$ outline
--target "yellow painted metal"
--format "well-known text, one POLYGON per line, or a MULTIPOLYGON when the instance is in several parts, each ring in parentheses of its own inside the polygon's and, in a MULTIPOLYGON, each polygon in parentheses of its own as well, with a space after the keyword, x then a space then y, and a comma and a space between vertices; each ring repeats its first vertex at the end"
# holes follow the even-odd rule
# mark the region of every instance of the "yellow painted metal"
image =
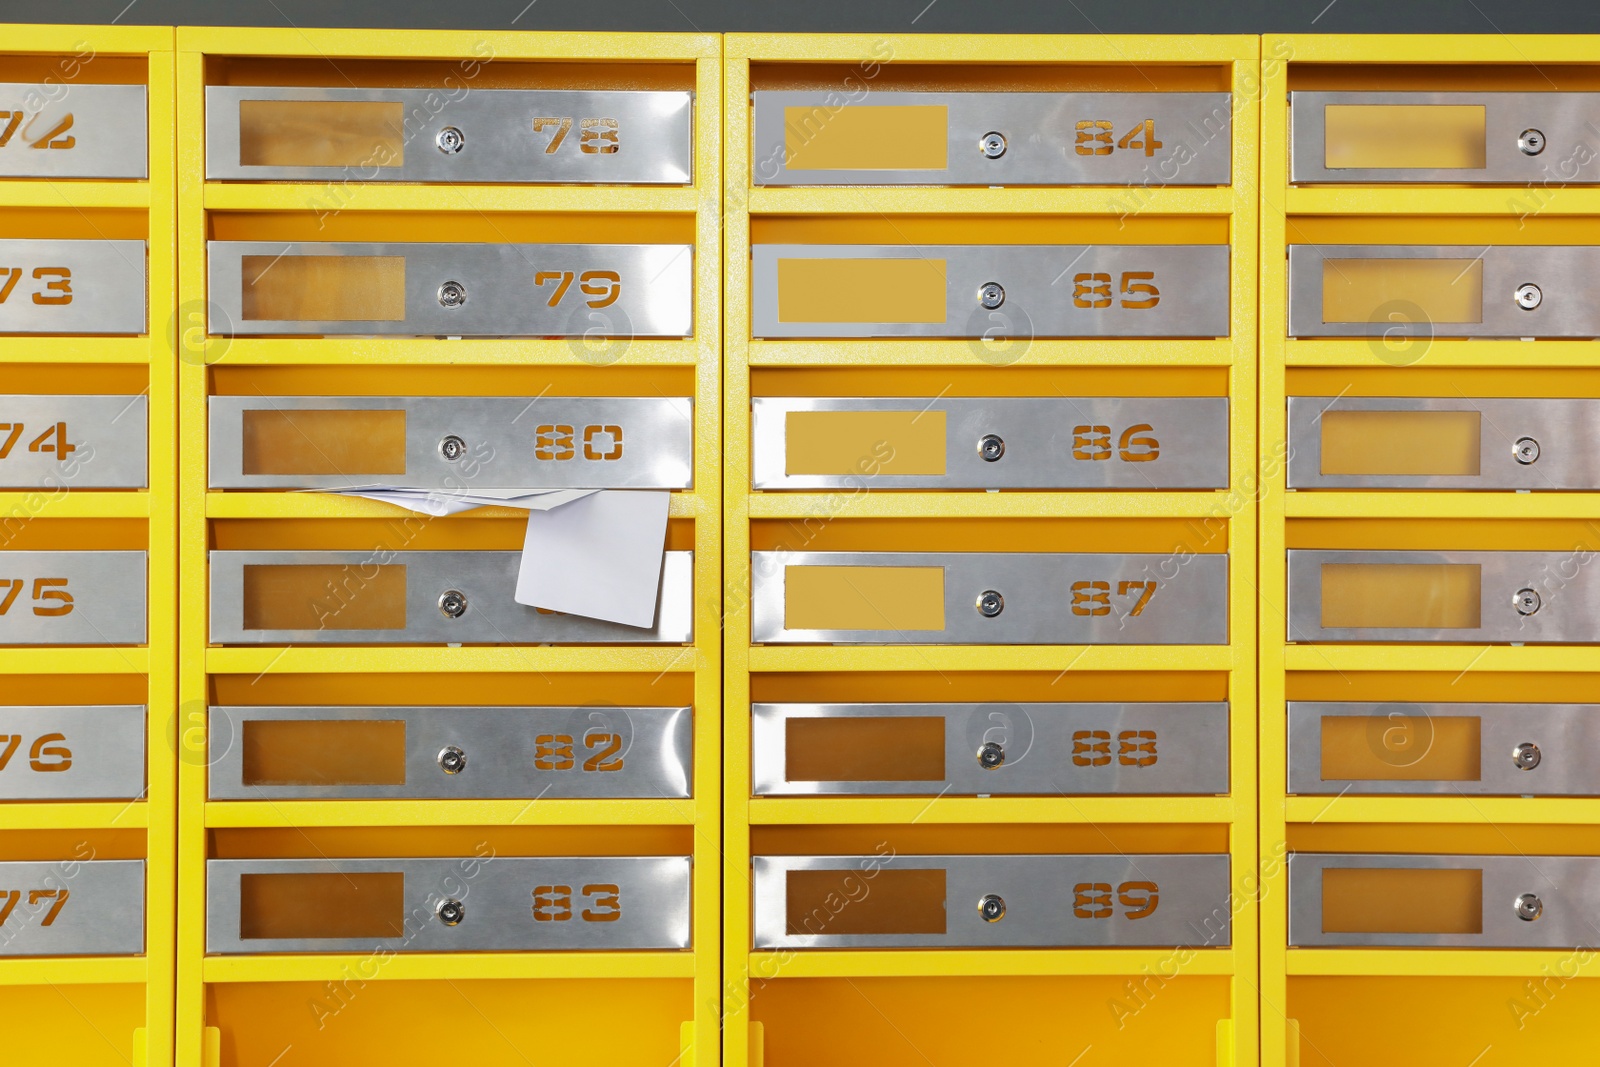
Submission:
MULTIPOLYGON (((587 1057, 582 1026, 527 1028, 540 1014, 530 998, 541 988, 568 989, 630 1017, 676 1015, 669 1031, 631 1023, 605 1035, 619 1062, 661 1062, 708 1067, 717 1062, 720 952, 720 649, 719 645, 721 300, 720 232, 721 39, 714 35, 179 28, 179 239, 182 273, 180 386, 184 464, 180 528, 185 596, 180 628, 183 746, 177 1020, 180 1067, 209 1067, 244 1054, 227 1048, 241 1024, 265 1041, 251 1018, 280 1011, 286 1025, 300 1026, 306 997, 322 997, 324 983, 367 982, 323 1054, 338 1058, 342 1041, 362 1041, 362 1056, 408 1060, 433 1033, 431 999, 442 995, 480 1001, 505 1042, 523 1042, 527 1056, 587 1057), (632 340, 615 367, 683 367, 695 403, 694 491, 674 494, 672 516, 694 523, 697 642, 690 647, 210 648, 207 641, 206 561, 213 521, 302 520, 334 524, 400 515, 387 505, 295 493, 209 493, 206 476, 206 401, 214 368, 258 366, 320 368, 428 367, 441 383, 452 368, 589 367, 565 340, 206 338, 205 240, 213 217, 277 220, 324 212, 358 219, 379 211, 418 240, 439 240, 445 213, 477 219, 608 213, 691 220, 695 255, 695 337, 683 341, 632 340), (647 801, 207 803, 204 734, 207 701, 220 679, 289 682, 339 676, 457 677, 466 700, 493 676, 584 676, 621 672, 666 684, 689 678, 696 710, 694 800, 647 801), (581 829, 596 835, 650 833, 693 842, 693 953, 533 953, 391 956, 373 973, 369 956, 209 958, 203 954, 204 864, 214 835, 313 834, 391 834, 405 827, 472 828, 485 836, 527 829, 581 829), (697 99, 694 186, 683 189, 370 185, 353 192, 332 184, 204 182, 204 87, 223 65, 240 62, 268 71, 381 71, 464 56, 489 64, 572 63, 610 71, 678 69, 697 99)), ((505 508, 442 520, 457 533, 520 515, 505 508)))
POLYGON ((0 508, 8 516, 6 542, 31 523, 72 518, 85 526, 134 520, 144 532, 148 554, 148 644, 140 648, 0 649, 0 680, 15 675, 52 677, 52 698, 68 704, 79 676, 122 676, 148 707, 146 745, 147 795, 132 803, 19 803, 0 805, 0 836, 21 842, 32 832, 48 858, 65 860, 108 851, 147 859, 144 957, 0 960, 0 1021, 8 1035, 8 1058, 88 1064, 167 1063, 172 1059, 176 794, 176 759, 167 734, 176 704, 176 451, 175 365, 167 328, 176 293, 173 30, 167 27, 0 25, 5 52, 42 62, 77 57, 48 75, 69 87, 74 78, 102 81, 94 62, 143 69, 147 92, 148 179, 140 181, 0 181, 0 216, 21 221, 34 211, 115 209, 136 214, 148 241, 148 333, 124 338, 65 337, 8 338, 0 352, 0 381, 6 364, 127 364, 148 366, 149 486, 141 492, 4 493, 0 508))
MULTIPOLYGON (((1255 618, 1256 327, 1258 38, 1251 37, 996 37, 729 34, 725 39, 725 471, 724 894, 725 1062, 733 1067, 762 1064, 773 1041, 785 1040, 783 1059, 829 1059, 829 1044, 879 1063, 920 1062, 913 1032, 889 1048, 842 1024, 797 1044, 794 1029, 762 1020, 762 1004, 836 989, 873 1000, 863 983, 941 976, 959 980, 1006 980, 1008 1033, 1105 1007, 1095 995, 1172 974, 1173 951, 856 951, 751 953, 750 857, 761 835, 804 831, 811 842, 853 826, 892 836, 915 830, 925 842, 985 824, 1012 824, 1024 834, 1067 825, 1131 824, 1156 833, 1217 827, 1231 852, 1236 907, 1232 948, 1194 953, 1178 967, 1186 990, 1227 988, 1197 1045, 1193 1029, 1159 1036, 1155 1046, 1126 1045, 1135 1058, 1159 1049, 1163 1063, 1256 1063, 1255 618), (754 493, 750 487, 752 374, 804 368, 899 368, 931 396, 942 392, 948 371, 986 367, 966 340, 752 341, 749 262, 753 227, 778 221, 795 233, 833 218, 883 227, 940 227, 982 244, 981 218, 1077 216, 1092 226, 1133 215, 1160 216, 1172 233, 1220 218, 1231 246, 1231 335, 1222 341, 1034 340, 1016 367, 1221 368, 1233 408, 1229 493, 856 493, 754 493), (990 520, 1001 537, 1008 519, 1084 516, 1227 521, 1231 582, 1229 647, 794 647, 749 645, 751 521, 842 524, 861 518, 918 518, 933 528, 952 518, 990 520), (1212 672, 1232 704, 1233 793, 1227 798, 942 799, 934 802, 886 798, 750 799, 750 704, 754 688, 774 700, 798 676, 836 682, 877 672, 983 681, 1000 693, 1023 670, 1070 680, 1095 671, 1125 672, 1126 686, 1160 672, 1212 672), (1147 72, 1159 67, 1209 67, 1234 94, 1233 186, 1216 189, 758 189, 751 186, 750 95, 754 79, 804 73, 814 81, 848 74, 860 82, 907 65, 924 82, 975 76, 998 88, 1044 65, 1147 72), (1070 976, 1105 983, 1080 1003, 1056 1000, 1070 976)), ((1153 1001, 1177 1012, 1185 992, 1153 1001)), ((1060 1047, 1051 1062, 1070 1060, 1079 1050, 1060 1047)))
MULTIPOLYGON (((1438 89, 1451 79, 1485 90, 1590 88, 1563 81, 1593 78, 1597 38, 1580 36, 1357 36, 1267 35, 1262 42, 1260 509, 1261 1004, 1263 1065, 1324 1064, 1345 1054, 1329 1043, 1343 1029, 1363 1035, 1365 1064, 1415 1063, 1418 1047, 1471 1047, 1467 1061, 1487 1045, 1521 1040, 1513 998, 1527 996, 1518 983, 1460 984, 1466 979, 1576 977, 1571 951, 1521 951, 1287 949, 1287 874, 1282 859, 1292 841, 1315 851, 1505 851, 1506 842, 1535 825, 1554 851, 1583 851, 1579 832, 1596 821, 1588 800, 1454 797, 1291 797, 1286 795, 1286 699, 1463 700, 1582 698, 1600 678, 1592 646, 1312 645, 1287 643, 1285 550, 1355 521, 1381 541, 1439 537, 1441 519, 1462 525, 1491 518, 1507 531, 1538 520, 1590 520, 1597 512, 1593 493, 1286 491, 1286 400, 1297 375, 1321 374, 1311 392, 1333 395, 1330 381, 1361 383, 1361 395, 1483 396, 1484 368, 1505 368, 1506 395, 1540 396, 1540 377, 1600 366, 1593 342, 1435 340, 1407 351, 1378 340, 1288 340, 1285 245, 1302 240, 1369 242, 1382 230, 1449 233, 1454 244, 1493 243, 1583 243, 1600 211, 1600 194, 1580 187, 1352 186, 1288 187, 1288 96, 1291 88, 1438 89), (1387 1019, 1373 1017, 1367 983, 1334 982, 1339 976, 1392 978, 1379 994, 1408 1006, 1387 1019)), ((1588 1054, 1570 1027, 1587 1008, 1572 994, 1561 1020, 1541 1021, 1563 1058, 1588 1054)), ((1517 1056, 1541 1063, 1551 1056, 1525 1045, 1517 1056)), ((1554 390, 1548 395, 1597 395, 1590 384, 1573 393, 1554 390)))

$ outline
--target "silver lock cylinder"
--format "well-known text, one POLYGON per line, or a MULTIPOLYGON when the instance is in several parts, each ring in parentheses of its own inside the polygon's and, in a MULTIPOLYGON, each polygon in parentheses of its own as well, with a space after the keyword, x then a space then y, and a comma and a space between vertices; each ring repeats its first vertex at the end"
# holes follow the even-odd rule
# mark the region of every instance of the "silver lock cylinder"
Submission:
POLYGON ((999 769, 1005 762, 1005 751, 1003 745, 990 741, 981 745, 976 754, 979 765, 986 770, 999 769))
POLYGON ((1538 592, 1530 588, 1523 588, 1516 593, 1514 599, 1515 608, 1519 615, 1526 616, 1531 616, 1538 612, 1542 606, 1542 600, 1538 592))
POLYGON ((446 617, 452 619, 459 619, 466 613, 468 606, 468 600, 464 593, 457 590, 448 590, 439 597, 438 604, 440 612, 446 617))
POLYGON ((1533 283, 1523 283, 1517 287, 1514 293, 1514 300, 1518 307, 1526 311, 1530 311, 1539 307, 1542 302, 1542 292, 1539 286, 1533 283))
POLYGON ((1534 742, 1521 742, 1515 746, 1512 752, 1512 763, 1520 770, 1530 770, 1536 768, 1541 761, 1542 756, 1539 747, 1534 742))
POLYGON ((998 159, 1004 155, 1007 147, 1006 138, 999 132, 992 131, 985 134, 980 140, 980 150, 983 156, 988 159, 998 159))
POLYGON ((1519 464, 1526 465, 1532 464, 1538 460, 1540 455, 1540 445, 1536 439, 1529 437, 1522 437, 1515 442, 1513 451, 1514 457, 1519 464))
POLYGON ((1004 440, 996 434, 986 434, 978 441, 978 454, 985 462, 995 462, 1004 456, 1006 446, 1004 440))
POLYGON ((465 907, 462 901, 452 898, 446 898, 438 903, 436 907, 436 915, 443 925, 451 927, 457 926, 464 920, 465 912, 465 907))
POLYGON ((1544 149, 1547 142, 1541 130, 1530 128, 1525 130, 1518 137, 1517 146, 1522 153, 1529 156, 1538 156, 1544 149))
POLYGON ((447 308, 456 308, 464 305, 466 301, 466 291, 464 285, 451 279, 440 286, 438 292, 438 301, 441 306, 447 308))
POLYGON ((1542 915, 1543 907, 1541 899, 1535 893, 1525 893, 1517 897, 1514 906, 1515 913, 1519 919, 1530 922, 1536 920, 1542 915))
POLYGON ((998 282, 986 282, 979 288, 978 295, 979 304, 986 309, 993 310, 1002 306, 1005 300, 1005 290, 998 282))
POLYGON ((465 770, 467 765, 467 759, 463 749, 454 745, 450 745, 443 748, 437 755, 437 762, 446 775, 456 775, 465 770))
POLYGON ((984 921, 991 923, 1000 921, 1006 913, 1006 906, 1003 898, 995 894, 987 894, 981 898, 978 904, 978 909, 984 921))
POLYGON ((1004 608, 1004 598, 1000 592, 993 590, 985 590, 977 597, 976 606, 978 611, 984 618, 993 618, 1001 614, 1004 608))
POLYGON ((445 460, 453 462, 462 458, 467 450, 464 440, 457 435, 448 435, 441 440, 439 447, 440 454, 445 460))
POLYGON ((448 155, 459 153, 464 146, 464 134, 457 128, 450 125, 441 129, 437 135, 436 143, 440 151, 448 155))

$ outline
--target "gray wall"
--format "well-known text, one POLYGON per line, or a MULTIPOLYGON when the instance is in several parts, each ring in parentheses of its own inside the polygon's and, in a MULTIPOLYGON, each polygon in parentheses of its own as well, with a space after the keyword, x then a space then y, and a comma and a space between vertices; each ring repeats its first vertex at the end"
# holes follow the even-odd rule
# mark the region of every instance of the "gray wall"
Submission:
POLYGON ((1600 33, 1600 0, 1317 0, 667 0, 387 0, 124 0, 0 0, 0 23, 19 22, 328 27, 384 27, 550 30, 1011 33, 1251 33, 1274 32, 1379 33, 1600 33))

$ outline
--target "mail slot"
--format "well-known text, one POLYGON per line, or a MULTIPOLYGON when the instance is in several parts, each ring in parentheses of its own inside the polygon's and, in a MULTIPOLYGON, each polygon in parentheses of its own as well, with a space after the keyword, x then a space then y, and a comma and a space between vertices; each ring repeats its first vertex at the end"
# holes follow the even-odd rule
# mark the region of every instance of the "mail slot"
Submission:
POLYGON ((692 334, 693 247, 686 245, 375 243, 213 241, 208 243, 210 332, 238 335, 342 335, 545 337, 686 337, 692 334))
POLYGON ((1458 794, 1524 796, 1600 796, 1600 705, 1459 703, 1358 703, 1290 701, 1289 705, 1289 791, 1302 794, 1458 794))
POLYGON ((1600 336, 1600 312, 1588 298, 1581 280, 1600 272, 1600 249, 1575 246, 1419 246, 1291 244, 1288 249, 1289 283, 1288 333, 1293 337, 1416 337, 1587 338, 1600 336))
POLYGON ((146 553, 142 551, 67 551, 55 552, 11 551, 0 553, 0 645, 142 645, 146 639, 146 553))
POLYGON ((1224 703, 992 703, 974 704, 753 704, 752 709, 753 788, 754 795, 1013 795, 1222 794, 1229 792, 1229 706, 1224 703))
POLYGON ((845 487, 949 489, 1017 488, 1217 489, 1228 486, 1229 403, 1226 397, 1072 398, 760 398, 753 399, 753 484, 756 489, 810 489, 845 487))
POLYGON ((690 857, 489 857, 423 859, 208 860, 206 950, 213 954, 346 952, 587 951, 687 949, 690 945, 690 857))
POLYGON ((692 709, 687 707, 211 707, 208 734, 211 799, 417 798, 421 799, 564 798, 655 798, 692 796, 692 709))
POLYGON ((386 483, 441 490, 500 487, 688 489, 693 485, 691 398, 570 397, 303 397, 215 396, 210 398, 210 486, 221 489, 350 487, 386 483))
POLYGON ((145 735, 146 710, 144 706, 0 706, 0 800, 133 800, 145 797, 145 735))
POLYGON ((1230 93, 921 92, 874 91, 860 102, 845 102, 833 91, 758 91, 754 93, 753 184, 762 185, 1226 185, 1231 177, 1232 102, 1230 93))
POLYGON ((0 957, 130 956, 144 954, 145 861, 141 860, 74 860, 0 862, 0 957))
POLYGON ((1485 92, 1344 92, 1296 91, 1289 93, 1291 133, 1291 181, 1295 183, 1460 183, 1524 185, 1529 183, 1586 184, 1600 180, 1595 154, 1587 148, 1593 124, 1600 115, 1600 94, 1551 92, 1513 93, 1485 92))
POLYGON ((522 553, 499 551, 380 551, 211 551, 210 641, 220 644, 536 644, 554 642, 614 644, 677 644, 693 640, 693 552, 666 552, 654 627, 640 628, 524 607, 513 600, 522 553))
POLYGON ((1369 855, 1296 853, 1289 856, 1289 944, 1293 946, 1524 948, 1573 948, 1592 943, 1592 917, 1600 899, 1600 858, 1561 856, 1369 855))
POLYGON ((1571 553, 1536 552, 1406 551, 1333 551, 1294 549, 1288 551, 1289 641, 1361 642, 1477 642, 1570 643, 1600 640, 1600 610, 1596 610, 1596 581, 1571 553))
POLYGON ((1165 946, 1226 947, 1231 944, 1231 895, 1227 855, 1055 855, 757 856, 753 858, 755 948, 1016 948, 1165 946))
POLYGON ((208 179, 235 180, 633 184, 684 185, 692 184, 693 96, 688 92, 519 90, 474 88, 440 108, 436 89, 210 86, 206 90, 206 170, 208 179))
POLYGON ((1228 557, 1221 554, 1190 555, 1179 565, 1177 556, 1160 554, 807 552, 754 551, 751 636, 755 643, 931 644, 1227 644, 1228 557))
POLYGON ((51 334, 138 335, 146 332, 146 243, 139 240, 0 240, 0 334, 51 334))
POLYGON ((1294 489, 1346 488, 1530 489, 1572 490, 1600 488, 1600 401, 1581 399, 1424 398, 1366 398, 1342 397, 1289 397, 1288 404, 1290 443, 1287 484, 1294 489))
POLYGON ((148 486, 148 397, 144 395, 118 396, 56 395, 0 395, 0 486, 15 489, 134 489, 148 486))
POLYGON ((752 250, 752 327, 755 338, 986 337, 999 325, 1021 337, 1156 337, 1217 338, 1229 335, 1229 248, 1224 245, 830 245, 756 244, 752 250))
POLYGON ((147 116, 145 85, 90 84, 75 82, 68 92, 57 86, 48 91, 38 83, 0 83, 0 178, 33 178, 144 179, 148 177, 147 116))

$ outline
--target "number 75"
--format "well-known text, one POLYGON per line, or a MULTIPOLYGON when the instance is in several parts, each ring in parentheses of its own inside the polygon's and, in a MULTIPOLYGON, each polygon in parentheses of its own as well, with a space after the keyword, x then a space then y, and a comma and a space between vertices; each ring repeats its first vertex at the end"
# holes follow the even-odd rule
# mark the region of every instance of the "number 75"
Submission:
MULTIPOLYGON (((33 612, 36 616, 49 617, 58 617, 71 614, 74 604, 74 597, 65 588, 68 584, 68 578, 35 578, 33 584, 32 600, 36 602, 33 612), (54 606, 44 607, 37 604, 50 604, 54 602, 54 606)), ((24 587, 26 580, 21 578, 0 578, 0 617, 8 613, 24 587)))

